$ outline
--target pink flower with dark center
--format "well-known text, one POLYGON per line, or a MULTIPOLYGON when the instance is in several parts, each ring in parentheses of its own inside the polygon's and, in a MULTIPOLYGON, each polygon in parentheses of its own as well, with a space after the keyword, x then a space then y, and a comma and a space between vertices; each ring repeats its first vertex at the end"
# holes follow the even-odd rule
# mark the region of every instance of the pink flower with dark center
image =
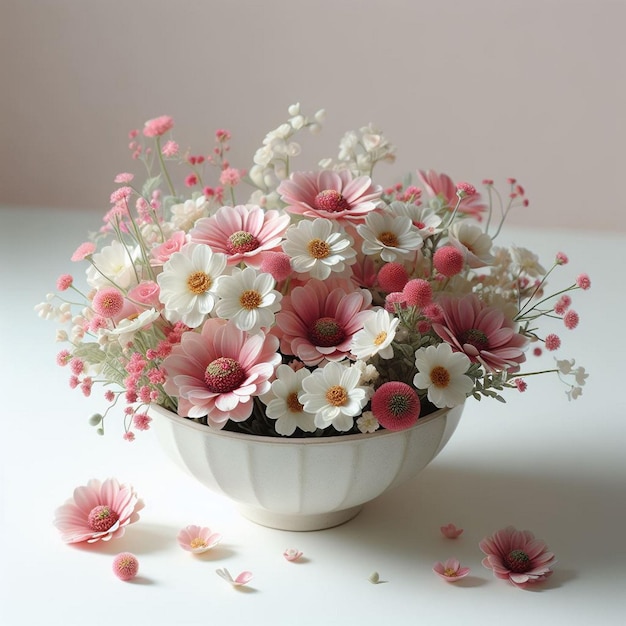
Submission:
POLYGON ((138 511, 144 507, 143 502, 139 499, 131 486, 121 484, 112 477, 102 483, 95 479, 90 480, 86 486, 77 487, 74 491, 73 497, 55 511, 54 525, 62 532, 62 540, 67 543, 77 543, 85 541, 91 544, 100 540, 106 541, 122 536, 127 525, 136 522, 139 518, 138 511))
POLYGON ((282 215, 276 210, 265 210, 260 207, 239 205, 234 207, 223 206, 213 216, 199 219, 190 232, 192 242, 209 245, 214 252, 220 252, 226 255, 230 266, 244 261, 248 266, 259 268, 264 260, 264 253, 282 251, 280 244, 284 233, 290 221, 289 215, 282 215))
POLYGON ((521 363, 525 361, 524 351, 528 344, 528 339, 515 331, 513 322, 507 318, 500 309, 488 306, 472 293, 459 299, 445 298, 440 301, 443 319, 439 322, 434 322, 432 327, 436 334, 451 345, 453 350, 464 352, 472 362, 479 362, 489 371, 507 370, 512 373, 518 371, 521 363))
POLYGON ((363 176, 353 179, 349 170, 335 171, 324 170, 319 172, 294 172, 288 180, 282 181, 277 190, 287 205, 286 210, 291 213, 313 218, 318 217, 354 223, 362 223, 369 212, 375 209, 383 191, 382 187, 373 184, 369 176, 363 176))
MULTIPOLYGON (((439 196, 449 210, 453 210, 459 200, 457 196, 457 187, 449 176, 445 174, 439 174, 431 170, 427 171, 418 170, 418 175, 427 192, 431 197, 435 197, 439 196)), ((476 193, 463 197, 460 201, 458 210, 463 213, 472 215, 480 221, 482 218, 481 214, 486 210, 486 205, 482 202, 480 194, 476 193)))
POLYGON ((276 314, 276 322, 280 332, 280 344, 282 353, 296 355, 308 366, 319 365, 323 360, 340 361, 349 356, 353 335, 363 327, 372 299, 371 291, 353 288, 348 284, 341 281, 328 281, 310 280, 306 285, 295 287, 282 301, 282 309, 276 314))
POLYGON ((178 414, 185 417, 206 417, 210 426, 221 430, 229 419, 238 422, 247 419, 252 413, 253 397, 266 393, 272 385, 269 381, 281 359, 278 349, 278 340, 274 335, 250 334, 223 320, 212 318, 205 322, 200 333, 184 333, 180 343, 173 347, 171 354, 164 360, 162 366, 168 377, 165 387, 166 392, 179 398, 178 414))
POLYGON ((512 526, 498 531, 493 535, 482 540, 479 544, 480 549, 486 556, 482 562, 485 567, 492 570, 496 577, 509 581, 516 586, 522 588, 543 581, 553 573, 551 568, 555 563, 555 555, 549 551, 545 542, 535 539, 533 533, 527 530, 519 531, 512 526))
POLYGON ((421 406, 420 400, 415 390, 407 384, 399 381, 389 381, 377 388, 371 400, 371 410, 381 426, 389 430, 396 431, 403 430, 414 425, 419 418, 421 406))

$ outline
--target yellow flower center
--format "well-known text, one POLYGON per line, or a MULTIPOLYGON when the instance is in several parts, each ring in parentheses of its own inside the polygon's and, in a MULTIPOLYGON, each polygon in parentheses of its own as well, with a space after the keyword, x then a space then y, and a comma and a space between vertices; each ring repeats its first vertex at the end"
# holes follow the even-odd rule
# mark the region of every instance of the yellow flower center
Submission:
POLYGON ((384 343, 387 337, 388 336, 386 331, 380 331, 374 340, 374 345, 379 346, 384 343))
POLYGON ((339 407, 345 405, 348 399, 348 394, 346 390, 343 386, 338 385, 334 385, 327 390, 326 395, 326 400, 333 406, 339 407))
POLYGON ((435 366, 430 373, 430 377, 431 381, 435 387, 445 388, 449 385, 450 381, 450 373, 445 367, 441 366, 435 366))
POLYGON ((187 280, 187 286, 190 291, 195 294, 199 295, 206 292, 210 288, 212 284, 212 278, 202 271, 197 271, 190 275, 187 280))
POLYGON ((299 402, 298 396, 296 392, 292 392, 287 396, 286 400, 286 404, 290 411, 299 413, 303 411, 303 405, 299 402))
POLYGON ((397 247, 399 242, 399 241, 395 233, 388 231, 380 233, 378 238, 385 246, 390 247, 397 247))
POLYGON ((248 310, 252 310, 257 308, 261 305, 262 301, 261 295, 258 291, 254 290, 246 290, 241 293, 239 300, 240 305, 244 308, 248 310))
POLYGON ((322 259, 327 258, 330 254, 331 249, 329 245, 326 241, 319 239, 314 239, 309 242, 308 247, 308 251, 311 256, 316 259, 322 259))
POLYGON ((444 571, 444 575, 450 577, 455 577, 458 575, 456 570, 449 568, 445 568, 444 571))
POLYGON ((190 543, 190 547, 193 549, 202 548, 206 547, 206 543, 202 538, 198 537, 193 539, 190 543))

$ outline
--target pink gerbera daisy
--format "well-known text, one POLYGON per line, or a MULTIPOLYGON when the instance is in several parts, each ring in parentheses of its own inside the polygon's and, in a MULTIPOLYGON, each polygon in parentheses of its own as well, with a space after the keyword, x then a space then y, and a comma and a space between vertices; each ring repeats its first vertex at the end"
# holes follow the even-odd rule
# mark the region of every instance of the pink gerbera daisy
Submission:
POLYGON ((489 371, 505 370, 515 372, 519 370, 519 365, 526 360, 524 351, 528 343, 527 338, 515 331, 513 322, 508 319, 500 309, 486 305, 473 293, 459 299, 447 298, 440 301, 442 320, 433 323, 432 327, 439 337, 450 344, 454 350, 467 354, 471 361, 480 363, 489 371))
POLYGON ((294 172, 288 180, 282 181, 277 190, 287 205, 286 210, 291 213, 303 215, 310 218, 321 217, 329 219, 357 223, 363 222, 366 214, 376 208, 376 202, 382 195, 382 187, 373 184, 369 176, 363 176, 353 179, 349 170, 335 171, 324 170, 319 172, 294 172))
POLYGON ((377 388, 372 398, 371 407, 373 413, 380 425, 389 430, 403 430, 412 426, 416 423, 419 417, 421 408, 420 400, 415 390, 406 383, 399 381, 389 381, 377 388))
POLYGON ((329 361, 340 361, 349 355, 353 337, 356 332, 362 329, 370 308, 372 296, 369 291, 351 287, 343 282, 312 280, 302 286, 295 287, 290 294, 283 298, 281 311, 276 314, 276 323, 281 332, 280 346, 283 353, 297 355, 307 366, 319 365, 325 359, 329 361))
POLYGON ((178 412, 181 416, 196 418, 206 416, 210 426, 221 430, 229 419, 238 422, 247 419, 252 413, 253 397, 268 392, 271 385, 269 381, 281 359, 278 349, 278 340, 275 336, 259 334, 251 335, 220 319, 209 319, 203 324, 201 333, 185 333, 180 343, 173 347, 172 353, 162 362, 168 378, 165 388, 168 393, 179 397, 178 412))
POLYGON ((74 490, 73 497, 55 511, 54 525, 61 531, 63 542, 70 543, 108 541, 113 538, 121 537, 124 533, 126 526, 137 521, 139 517, 138 512, 144 505, 130 485, 121 485, 114 477, 101 482, 96 479, 90 480, 87 485, 78 487, 74 490))
POLYGON ((555 555, 549 551, 545 542, 536 539, 531 531, 519 531, 512 526, 506 528, 498 531, 493 535, 482 540, 479 544, 481 551, 487 555, 482 562, 485 567, 492 570, 496 577, 507 580, 520 588, 524 588, 531 584, 543 581, 553 573, 551 568, 555 563, 555 555))
MULTIPOLYGON (((457 193, 457 187, 450 177, 445 174, 440 174, 431 170, 426 171, 418 170, 418 175, 427 192, 433 197, 440 197, 449 210, 453 210, 459 200, 457 193)), ((486 205, 482 202, 480 194, 476 193, 475 194, 466 196, 461 199, 458 210, 463 213, 472 215, 480 221, 482 212, 486 211, 486 205)))
POLYGON ((280 245, 284 233, 290 221, 289 215, 283 215, 275 210, 265 210, 257 206, 247 206, 239 205, 234 207, 223 206, 212 216, 199 219, 190 232, 191 242, 207 244, 213 251, 225 254, 229 265, 234 265, 243 261, 249 266, 259 268, 263 262, 265 252, 282 252, 280 245))

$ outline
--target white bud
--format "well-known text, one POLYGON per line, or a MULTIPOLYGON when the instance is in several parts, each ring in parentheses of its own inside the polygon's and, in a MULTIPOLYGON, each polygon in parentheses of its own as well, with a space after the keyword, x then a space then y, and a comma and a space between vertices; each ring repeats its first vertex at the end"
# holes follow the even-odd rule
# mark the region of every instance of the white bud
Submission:
POLYGON ((286 154, 290 157, 294 157, 298 156, 301 152, 301 147, 298 143, 292 142, 287 145, 286 150, 286 154))
POLYGON ((59 329, 56 333, 56 342, 64 342, 68 341, 68 333, 64 330, 63 329, 59 329))
POLYGON ((325 109, 320 109, 315 113, 314 117, 316 121, 320 124, 321 124, 325 121, 326 117, 326 113, 325 109))
POLYGON ((324 158, 326 159, 323 159, 318 162, 318 166, 323 169, 329 169, 332 165, 332 159, 328 158, 324 158))
POLYGON ((290 119, 290 123, 293 129, 295 130, 299 130, 303 127, 305 122, 305 118, 301 115, 296 115, 296 116, 290 119))
POLYGON ((290 116, 298 116, 300 113, 300 103, 296 103, 291 105, 288 107, 288 112, 290 116))

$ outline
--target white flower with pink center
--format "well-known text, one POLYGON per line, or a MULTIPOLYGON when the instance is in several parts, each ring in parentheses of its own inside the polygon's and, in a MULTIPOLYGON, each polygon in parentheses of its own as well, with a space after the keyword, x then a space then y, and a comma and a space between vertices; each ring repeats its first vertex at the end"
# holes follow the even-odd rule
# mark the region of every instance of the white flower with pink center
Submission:
POLYGON ((289 179, 281 182, 277 189, 283 200, 287 205, 286 210, 291 213, 313 218, 318 217, 354 223, 361 223, 366 215, 375 208, 382 194, 382 187, 373 184, 369 176, 363 176, 353 179, 349 170, 334 171, 324 170, 319 172, 294 172, 289 179))
POLYGON ((338 432, 344 432, 351 429, 354 424, 354 418, 359 415, 369 398, 369 390, 365 387, 359 385, 361 373, 358 368, 335 362, 331 362, 315 370, 302 381, 304 392, 300 397, 304 410, 315 414, 315 426, 324 429, 332 425, 338 432))
POLYGON ((281 359, 278 349, 278 340, 274 335, 250 334, 223 320, 211 318, 204 323, 200 333, 188 332, 183 335, 181 341, 163 361, 163 369, 167 372, 166 392, 179 398, 178 411, 180 416, 196 418, 206 416, 210 426, 221 430, 229 419, 236 422, 244 421, 252 414, 253 398, 269 391, 271 378, 281 359))
POLYGON ((214 307, 216 300, 215 290, 217 285, 217 279, 223 274, 227 264, 225 255, 213 252, 207 245, 197 244, 188 244, 179 251, 173 254, 163 267, 163 272, 156 277, 160 288, 160 299, 164 306, 164 316, 171 322, 181 321, 189 327, 194 328, 200 326, 214 307))
POLYGON ((381 259, 386 262, 390 262, 414 257, 416 251, 423 247, 423 240, 409 217, 403 216, 396 216, 388 212, 383 213, 371 213, 366 217, 365 224, 357 225, 357 232, 363 238, 362 250, 365 255, 371 255, 380 254, 381 259))
POLYGON ((239 329, 252 332, 271 327, 274 321, 274 315, 280 308, 280 303, 282 296, 278 291, 274 290, 275 280, 269 273, 259 272, 252 268, 247 267, 243 269, 234 268, 231 275, 220 277, 216 290, 216 295, 220 298, 215 307, 215 314, 222 318, 231 320, 239 329))
POLYGON ((347 265, 354 263, 356 259, 356 252, 353 247, 353 239, 344 231, 340 231, 334 222, 320 217, 312 221, 302 220, 295 226, 286 230, 285 239, 282 245, 284 251, 291 259, 291 263, 294 270, 299 273, 305 273, 316 279, 325 280, 334 272, 339 273, 344 271, 347 265))
POLYGON ((265 210, 258 206, 250 205, 239 205, 234 207, 223 206, 212 216, 198 220, 190 233, 191 241, 208 245, 215 252, 223 253, 227 257, 229 265, 234 265, 243 261, 246 265, 257 268, 261 266, 264 253, 270 251, 281 251, 280 244, 285 231, 290 221, 290 217, 275 210, 265 210))
POLYGON ((276 314, 276 321, 280 338, 281 352, 299 357, 308 367, 318 365, 325 361, 341 361, 349 355, 354 334, 362 328, 369 311, 372 297, 371 292, 353 287, 346 282, 340 282, 312 280, 302 286, 295 287, 290 294, 283 298, 281 311, 276 314))

